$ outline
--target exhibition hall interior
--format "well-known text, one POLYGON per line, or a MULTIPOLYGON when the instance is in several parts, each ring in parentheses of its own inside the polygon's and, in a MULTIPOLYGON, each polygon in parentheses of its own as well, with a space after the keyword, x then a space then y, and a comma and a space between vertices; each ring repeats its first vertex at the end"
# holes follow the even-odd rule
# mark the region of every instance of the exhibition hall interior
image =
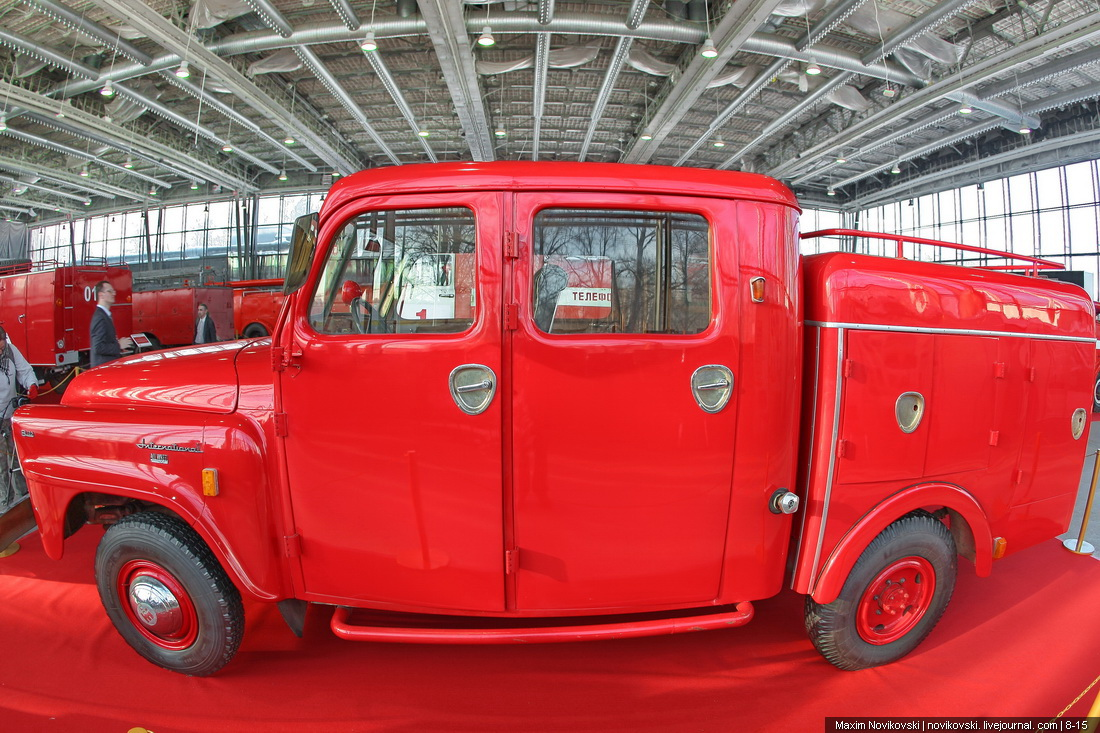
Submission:
POLYGON ((0 727, 6 732, 158 733, 352 731, 652 731, 946 729, 1096 730, 1100 714, 1100 500, 1100 1, 1067 0, 0 0, 0 373, 0 727))

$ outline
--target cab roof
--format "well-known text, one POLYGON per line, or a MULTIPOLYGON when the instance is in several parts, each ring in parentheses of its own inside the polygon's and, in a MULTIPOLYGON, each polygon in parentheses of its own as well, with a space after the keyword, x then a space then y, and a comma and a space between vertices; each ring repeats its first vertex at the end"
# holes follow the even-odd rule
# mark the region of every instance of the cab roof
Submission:
POLYGON ((407 165, 370 169, 348 176, 335 183, 326 198, 321 210, 322 219, 352 199, 364 196, 406 193, 443 193, 453 191, 587 191, 680 194, 766 202, 799 208, 793 193, 779 181, 766 176, 743 172, 681 167, 599 163, 532 161, 497 161, 493 162, 458 162, 407 165))

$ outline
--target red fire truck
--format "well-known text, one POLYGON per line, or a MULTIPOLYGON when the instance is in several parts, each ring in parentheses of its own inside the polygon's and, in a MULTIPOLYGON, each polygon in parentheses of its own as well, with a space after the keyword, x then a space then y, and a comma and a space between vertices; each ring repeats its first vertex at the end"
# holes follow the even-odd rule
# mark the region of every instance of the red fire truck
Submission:
POLYGON ((132 278, 129 268, 99 264, 87 264, 76 266, 58 266, 57 262, 43 261, 32 266, 29 262, 0 269, 0 321, 13 343, 42 377, 55 377, 77 365, 86 364, 90 347, 90 321, 96 305, 94 286, 102 280, 109 280, 118 294, 111 313, 118 335, 132 334, 132 278))
POLYGON ((198 305, 205 304, 208 309, 208 317, 213 319, 218 338, 224 340, 234 339, 235 334, 233 320, 233 293, 230 289, 221 287, 185 285, 187 286, 135 291, 133 295, 133 327, 136 333, 143 333, 149 338, 153 348, 191 344, 195 336, 195 321, 198 305))
POLYGON ((283 279, 259 279, 251 280, 228 281, 222 284, 232 289, 233 315, 233 330, 237 337, 250 339, 268 336, 273 332, 284 297, 282 291, 283 279))
POLYGON ((131 356, 78 376, 59 405, 30 405, 17 412, 15 434, 45 551, 60 559, 66 537, 88 523, 107 524, 94 569, 104 608, 126 641, 153 663, 190 675, 212 674, 233 658, 244 632, 242 596, 276 603, 299 634, 307 604, 330 607, 334 633, 355 640, 455 643, 572 641, 726 628, 750 621, 754 603, 787 587, 806 595, 806 625, 814 645, 835 666, 856 669, 891 662, 911 651, 934 627, 952 595, 959 555, 981 576, 1001 557, 1058 534, 1068 524, 1082 466, 1094 366, 1095 332, 1092 302, 1077 286, 1006 272, 840 252, 799 258, 798 202, 778 181, 745 173, 611 164, 501 162, 407 166, 361 172, 335 184, 318 216, 300 219, 286 274, 286 301, 271 338, 131 356))

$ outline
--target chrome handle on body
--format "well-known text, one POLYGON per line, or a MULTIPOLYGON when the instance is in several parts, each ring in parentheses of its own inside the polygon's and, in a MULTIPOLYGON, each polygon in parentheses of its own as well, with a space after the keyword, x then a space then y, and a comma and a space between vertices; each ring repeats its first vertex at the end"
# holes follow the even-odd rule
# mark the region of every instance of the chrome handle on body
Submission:
POLYGON ((486 379, 478 383, 454 387, 456 393, 463 394, 478 391, 492 389, 494 385, 492 381, 488 379, 486 379))
POLYGON ((690 380, 692 394, 698 406, 707 413, 716 413, 721 411, 728 403, 732 394, 734 382, 734 375, 728 367, 721 365, 706 365, 695 370, 690 380))
POLYGON ((704 390, 725 389, 730 387, 731 383, 727 380, 724 380, 716 382, 696 385, 695 390, 704 390))
POLYGON ((448 381, 450 393, 455 404, 465 413, 472 416, 480 414, 488 408, 494 398, 496 390, 496 376, 492 369, 486 366, 477 364, 466 364, 455 368, 450 374, 448 381))

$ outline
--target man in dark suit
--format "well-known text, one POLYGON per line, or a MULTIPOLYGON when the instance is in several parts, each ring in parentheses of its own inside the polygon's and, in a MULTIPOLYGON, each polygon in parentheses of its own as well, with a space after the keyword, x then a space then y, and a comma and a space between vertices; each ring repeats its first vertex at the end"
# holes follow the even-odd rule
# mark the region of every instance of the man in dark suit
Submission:
POLYGON ((96 284, 95 289, 97 304, 91 320, 90 331, 90 366, 95 367, 113 360, 121 356, 123 352, 132 350, 134 342, 127 336, 118 338, 110 313, 110 307, 115 303, 116 291, 109 281, 104 280, 96 284))
POLYGON ((208 317, 208 307, 204 304, 199 304, 197 308, 198 316, 196 321, 194 343, 196 344, 211 343, 217 341, 216 329, 212 319, 208 317))

